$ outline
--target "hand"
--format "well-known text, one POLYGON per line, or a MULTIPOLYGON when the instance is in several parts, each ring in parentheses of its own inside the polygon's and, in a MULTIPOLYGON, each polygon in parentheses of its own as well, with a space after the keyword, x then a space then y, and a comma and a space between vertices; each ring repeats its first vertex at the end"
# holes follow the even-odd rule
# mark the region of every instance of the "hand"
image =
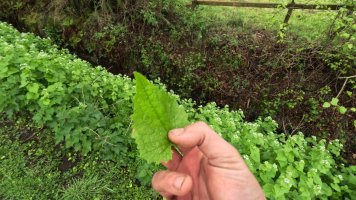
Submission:
POLYGON ((173 150, 173 159, 167 163, 163 163, 168 169, 168 171, 162 171, 158 172, 153 176, 152 183, 153 188, 163 196, 170 200, 176 199, 181 200, 188 200, 192 199, 197 200, 210 200, 208 199, 219 200, 240 199, 247 200, 252 199, 254 200, 265 199, 262 189, 254 176, 250 171, 240 155, 236 149, 217 134, 206 124, 202 122, 199 122, 180 129, 175 129, 169 132, 168 136, 171 141, 176 144, 184 156, 182 157, 177 151, 173 150))

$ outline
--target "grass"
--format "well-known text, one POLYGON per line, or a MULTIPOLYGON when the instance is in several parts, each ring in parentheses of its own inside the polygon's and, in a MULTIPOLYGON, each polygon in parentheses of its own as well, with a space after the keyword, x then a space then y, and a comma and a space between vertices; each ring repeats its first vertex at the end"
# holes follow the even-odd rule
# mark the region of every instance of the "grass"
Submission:
MULTIPOLYGON (((230 7, 208 6, 199 6, 198 11, 200 16, 205 18, 207 22, 224 25, 236 25, 240 28, 247 29, 253 28, 254 29, 262 29, 278 31, 282 25, 288 9, 279 8, 275 9, 263 8, 244 8, 230 7)), ((289 28, 288 32, 308 41, 309 42, 320 38, 321 37, 325 37, 326 33, 337 13, 337 11, 327 11, 305 10, 294 10, 289 21, 289 28)), ((340 1, 331 0, 321 1, 300 0, 295 2, 299 3, 316 4, 318 2, 321 4, 343 3, 340 1)), ((252 2, 290 2, 288 1, 280 1, 256 0, 252 2)))
POLYGON ((45 130, 41 130, 29 126, 27 120, 18 120, 17 123, 10 122, 3 124, 0 130, 0 199, 66 199, 70 200, 89 199, 154 199, 158 198, 157 194, 146 186, 142 186, 135 178, 136 169, 134 167, 128 168, 118 168, 114 162, 101 160, 99 159, 99 155, 90 155, 86 157, 80 157, 75 153, 53 144, 53 139, 49 138, 52 134, 45 130), (64 161, 71 163, 71 165, 64 166, 64 161))

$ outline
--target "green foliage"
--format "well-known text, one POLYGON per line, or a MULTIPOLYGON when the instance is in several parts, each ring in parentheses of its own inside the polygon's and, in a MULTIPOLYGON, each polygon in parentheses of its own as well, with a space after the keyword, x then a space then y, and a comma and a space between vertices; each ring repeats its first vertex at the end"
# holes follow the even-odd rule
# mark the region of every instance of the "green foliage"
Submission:
MULTIPOLYGON (((0 184, 5 183, 0 189, 3 198, 47 199, 48 195, 56 197, 64 193, 67 198, 93 198, 110 197, 118 199, 140 199, 155 196, 143 186, 138 186, 135 182, 138 178, 141 184, 147 184, 153 171, 157 168, 144 162, 138 158, 138 152, 130 134, 130 117, 133 113, 132 102, 135 87, 133 81, 126 77, 112 75, 100 68, 91 68, 89 64, 74 57, 63 50, 59 50, 47 40, 40 39, 30 34, 21 34, 5 23, 0 23, 0 104, 1 122, 27 117, 31 119, 32 126, 38 127, 38 138, 47 138, 51 145, 31 148, 31 151, 25 151, 29 157, 22 155, 20 150, 7 139, 2 139, 7 145, 1 145, 0 184), (57 186, 58 163, 49 163, 61 160, 56 156, 47 161, 43 153, 55 154, 59 151, 79 155, 82 160, 70 157, 80 163, 69 169, 70 177, 75 178, 68 184, 59 181, 65 188, 57 186), (26 189, 35 182, 36 193, 26 189), (38 165, 28 165, 34 160, 38 160, 38 165), (57 188, 61 188, 63 192, 58 192, 57 188), (98 186, 95 191, 93 184, 98 186), (27 160, 24 158, 36 158, 27 160), (20 190, 21 185, 24 189, 20 190)), ((354 166, 345 167, 340 155, 343 145, 338 141, 318 140, 314 137, 305 137, 302 133, 292 136, 277 133, 277 123, 269 117, 252 122, 245 122, 242 111, 231 111, 228 107, 218 108, 215 103, 210 103, 205 106, 198 106, 190 100, 180 100, 176 95, 164 93, 160 90, 149 96, 145 93, 141 98, 146 98, 143 107, 150 114, 153 109, 169 108, 171 99, 178 99, 188 115, 188 121, 205 121, 228 141, 238 149, 252 171, 260 182, 268 198, 273 199, 351 199, 354 192, 354 166), (160 97, 166 100, 160 105, 160 97)), ((148 90, 157 91, 145 78, 137 81, 139 93, 141 83, 148 90)), ((176 104, 171 111, 180 109, 179 113, 185 113, 176 104)), ((165 119, 171 119, 168 111, 163 123, 172 122, 165 119)), ((3 137, 11 133, 5 129, 0 135, 3 137)), ((164 126, 165 135, 170 128, 169 124, 164 126)), ((176 122, 185 122, 176 127, 185 126, 186 120, 176 122)), ((142 124, 141 130, 150 126, 142 124)), ((141 126, 140 123, 133 126, 141 126)))
MULTIPOLYGON (((95 33, 94 37, 94 41, 97 42, 101 42, 104 44, 100 47, 103 48, 104 52, 111 52, 115 46, 116 45, 121 43, 122 45, 123 41, 123 39, 128 30, 126 26, 121 24, 117 24, 113 25, 111 24, 106 26, 101 30, 100 31, 95 33)), ((91 53, 95 51, 98 51, 98 45, 95 45, 95 43, 89 43, 93 45, 88 45, 88 49, 86 49, 91 53)))
POLYGON ((182 76, 179 80, 174 80, 177 77, 172 77, 172 78, 175 83, 178 87, 177 92, 178 92, 182 95, 187 94, 188 91, 192 91, 199 84, 209 85, 211 82, 211 80, 205 80, 204 82, 200 83, 199 83, 201 78, 194 73, 194 71, 201 70, 205 68, 205 64, 204 63, 205 59, 203 55, 201 53, 189 52, 187 56, 183 58, 179 59, 176 60, 174 64, 177 66, 184 66, 184 69, 183 67, 178 70, 181 72, 182 76))
POLYGON ((324 102, 323 107, 324 108, 330 108, 332 106, 336 108, 340 114, 346 114, 347 111, 354 112, 356 112, 355 108, 353 107, 349 108, 349 109, 341 105, 339 105, 339 99, 337 98, 331 98, 333 99, 329 102, 324 102))
POLYGON ((169 56, 165 50, 164 50, 163 46, 160 42, 152 41, 150 39, 150 41, 143 45, 140 52, 141 56, 141 61, 144 67, 143 70, 144 71, 148 74, 150 74, 150 77, 157 78, 163 76, 163 75, 172 73, 170 66, 171 64, 171 60, 169 56))
MULTIPOLYGON (((332 26, 330 27, 328 40, 326 40, 326 51, 321 53, 324 55, 325 62, 326 61, 331 69, 337 72, 339 76, 344 76, 345 80, 341 89, 337 97, 332 99, 330 103, 333 106, 342 114, 346 114, 350 109, 351 111, 355 108, 353 104, 351 108, 346 108, 345 105, 338 105, 339 97, 340 95, 344 95, 346 100, 350 100, 354 99, 352 95, 356 87, 356 82, 354 78, 356 71, 356 56, 356 39, 355 35, 356 31, 356 18, 355 13, 345 8, 341 8, 333 21, 332 26), (343 91, 345 86, 351 91, 343 91)), ((355 5, 350 1, 345 1, 346 5, 355 5)), ((324 108, 330 107, 328 103, 324 104, 324 108)))
POLYGON ((132 118, 134 123, 132 136, 135 138, 141 157, 149 162, 153 162, 158 164, 162 161, 167 161, 171 159, 172 155, 172 150, 171 152, 172 145, 168 139, 167 135, 170 130, 177 128, 182 128, 189 124, 186 114, 183 107, 178 105, 175 98, 151 83, 142 75, 139 73, 135 72, 136 86, 136 94, 133 100, 133 108, 134 112, 132 118))
POLYGON ((338 14, 333 21, 333 23, 329 31, 329 40, 326 40, 327 44, 327 50, 324 54, 325 58, 329 65, 332 69, 337 71, 343 75, 354 75, 355 70, 354 67, 356 63, 355 59, 356 51, 355 47, 356 43, 356 36, 355 38, 356 27, 355 23, 356 19, 355 14, 349 11, 348 9, 343 8, 340 9, 338 14))
POLYGON ((13 0, 8 0, 10 1, 2 2, 2 12, 0 14, 0 18, 4 18, 14 14, 20 10, 25 6, 25 3, 21 1, 13 0))
POLYGON ((24 114, 30 113, 33 120, 39 126, 47 126, 54 131, 56 143, 66 141, 66 148, 72 148, 85 154, 92 150, 99 151, 108 159, 114 159, 121 160, 124 165, 126 160, 121 159, 127 152, 130 147, 131 142, 127 128, 130 120, 127 114, 131 111, 130 100, 134 92, 127 77, 114 76, 105 72, 100 66, 92 70, 88 64, 63 51, 58 50, 51 45, 49 40, 41 40, 32 35, 16 33, 13 36, 13 29, 1 23, 0 42, 2 47, 0 51, 1 68, 0 77, 1 84, 0 93, 0 111, 6 113, 9 118, 20 111, 24 114))

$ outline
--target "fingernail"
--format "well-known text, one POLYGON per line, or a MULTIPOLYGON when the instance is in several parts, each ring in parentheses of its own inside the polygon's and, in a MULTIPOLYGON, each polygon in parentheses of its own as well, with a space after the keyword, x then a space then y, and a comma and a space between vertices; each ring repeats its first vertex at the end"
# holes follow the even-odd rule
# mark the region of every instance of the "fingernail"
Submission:
POLYGON ((178 136, 182 134, 184 131, 184 129, 182 128, 177 128, 179 129, 174 129, 169 132, 170 135, 178 136))
POLYGON ((177 178, 176 179, 173 184, 174 187, 178 190, 180 190, 185 179, 186 178, 182 176, 177 178))

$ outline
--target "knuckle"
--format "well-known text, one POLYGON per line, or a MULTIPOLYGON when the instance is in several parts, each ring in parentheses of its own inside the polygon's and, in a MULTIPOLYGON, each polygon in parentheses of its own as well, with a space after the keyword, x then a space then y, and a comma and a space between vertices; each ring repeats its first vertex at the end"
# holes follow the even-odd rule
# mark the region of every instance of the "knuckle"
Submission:
POLYGON ((152 178, 152 186, 155 190, 159 190, 160 183, 162 179, 162 173, 164 172, 158 172, 154 174, 152 178))
POLYGON ((172 189, 172 184, 175 177, 175 174, 167 171, 161 171, 156 173, 155 173, 152 179, 152 185, 153 189, 159 192, 164 192, 171 191, 172 189))
POLYGON ((199 121, 194 124, 197 126, 206 127, 204 128, 209 127, 206 123, 202 121, 199 121))
POLYGON ((192 131, 204 132, 208 132, 212 130, 208 124, 204 122, 200 121, 197 122, 193 124, 189 127, 191 130, 192 131))

